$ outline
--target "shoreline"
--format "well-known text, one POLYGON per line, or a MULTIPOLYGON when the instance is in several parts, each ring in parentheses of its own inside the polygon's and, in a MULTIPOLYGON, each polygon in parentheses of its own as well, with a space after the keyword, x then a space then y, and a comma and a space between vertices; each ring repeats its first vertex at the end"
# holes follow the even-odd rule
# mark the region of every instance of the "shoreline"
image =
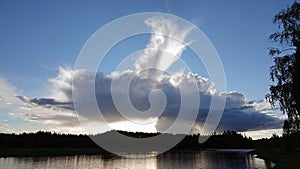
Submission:
POLYGON ((257 155, 256 158, 260 158, 266 161, 268 161, 276 164, 275 165, 272 169, 299 169, 300 167, 300 154, 299 152, 291 151, 281 151, 262 149, 258 149, 251 152, 249 153, 257 155))

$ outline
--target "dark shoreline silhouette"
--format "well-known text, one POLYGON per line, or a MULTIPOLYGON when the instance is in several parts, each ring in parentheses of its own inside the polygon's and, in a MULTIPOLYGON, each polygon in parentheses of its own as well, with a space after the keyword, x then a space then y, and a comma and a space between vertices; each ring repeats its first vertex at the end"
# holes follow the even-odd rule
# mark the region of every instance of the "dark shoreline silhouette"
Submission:
MULTIPOLYGON (((294 133, 280 137, 274 134, 270 139, 265 138, 257 140, 253 140, 249 137, 246 137, 234 131, 226 131, 221 134, 212 134, 207 140, 207 141, 201 144, 198 141, 200 134, 187 135, 174 147, 166 153, 174 152, 177 153, 196 152, 209 149, 255 149, 252 153, 258 155, 258 157, 276 163, 276 168, 282 168, 286 169, 291 168, 300 168, 300 132, 294 133)), ((105 150, 94 143, 90 137, 101 137, 108 134, 112 134, 116 131, 111 131, 96 135, 83 135, 61 134, 40 131, 36 133, 8 134, 0 133, 0 157, 29 157, 52 156, 86 155, 101 155, 109 158, 115 155, 105 150)), ((124 135, 137 138, 143 138, 156 136, 161 133, 149 133, 135 132, 117 131, 124 135)), ((179 135, 169 134, 163 134, 171 139, 179 135)))
MULTIPOLYGON (((95 138, 100 139, 105 137, 106 135, 113 134, 113 130, 108 132, 96 135, 83 135, 61 134, 40 131, 36 133, 8 134, 0 134, 0 157, 11 156, 27 156, 60 155, 90 154, 111 154, 93 142, 91 138, 95 138)), ((221 134, 215 134, 211 135, 209 139, 205 142, 201 144, 198 142, 200 134, 187 135, 174 147, 170 151, 199 151, 208 148, 229 148, 231 149, 236 148, 245 149, 254 148, 253 142, 251 138, 243 136, 233 131, 226 131, 221 134)), ((153 137, 162 133, 148 133, 136 132, 116 131, 122 134, 131 137, 138 138, 142 138, 153 137)), ((179 135, 173 134, 163 134, 167 139, 173 139, 179 135)), ((154 150, 148 150, 151 151, 156 151, 154 150)))

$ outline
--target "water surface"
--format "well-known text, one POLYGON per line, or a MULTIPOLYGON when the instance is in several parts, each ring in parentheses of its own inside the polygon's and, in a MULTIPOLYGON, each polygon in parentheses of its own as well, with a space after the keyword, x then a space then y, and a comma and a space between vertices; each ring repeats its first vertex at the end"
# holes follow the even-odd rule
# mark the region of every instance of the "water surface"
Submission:
POLYGON ((90 155, 65 156, 55 157, 18 157, 0 158, 0 168, 3 169, 64 169, 95 169, 93 168, 102 169, 148 169, 183 169, 181 168, 190 169, 266 169, 271 167, 272 163, 257 158, 253 155, 242 152, 238 152, 200 151, 202 152, 178 153, 169 153, 157 156, 145 157, 145 155, 138 154, 132 155, 139 158, 128 158, 116 156, 90 155))

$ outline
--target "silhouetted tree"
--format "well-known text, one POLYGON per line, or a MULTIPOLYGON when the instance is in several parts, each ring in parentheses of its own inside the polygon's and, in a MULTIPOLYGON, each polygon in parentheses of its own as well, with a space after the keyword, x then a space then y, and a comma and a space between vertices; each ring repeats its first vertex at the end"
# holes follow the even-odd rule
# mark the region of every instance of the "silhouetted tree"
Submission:
POLYGON ((275 83, 269 86, 270 93, 266 95, 266 99, 274 106, 278 103, 282 112, 287 114, 288 118, 285 122, 284 127, 286 134, 289 134, 299 130, 300 96, 300 81, 299 77, 300 67, 300 3, 294 2, 291 6, 275 15, 273 22, 274 24, 278 24, 279 31, 272 34, 269 37, 272 42, 278 43, 280 47, 270 48, 269 53, 273 58, 274 65, 270 67, 270 79, 275 83))
POLYGON ((291 128, 289 124, 288 120, 284 120, 283 130, 283 134, 284 136, 287 135, 291 134, 291 129, 290 131, 291 128))
POLYGON ((201 147, 206 148, 224 148, 228 149, 229 148, 253 148, 254 146, 252 139, 242 135, 241 134, 236 132, 237 131, 225 131, 221 134, 217 134, 213 135, 205 142, 200 145, 201 147))

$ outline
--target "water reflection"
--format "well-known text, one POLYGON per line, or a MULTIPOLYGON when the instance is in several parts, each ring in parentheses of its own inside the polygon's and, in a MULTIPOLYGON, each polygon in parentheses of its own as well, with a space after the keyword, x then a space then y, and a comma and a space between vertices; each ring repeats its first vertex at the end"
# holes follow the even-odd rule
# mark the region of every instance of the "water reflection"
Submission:
POLYGON ((28 158, 22 157, 0 158, 0 169, 34 169, 38 168, 51 169, 88 169, 92 168, 105 169, 117 169, 121 168, 132 169, 163 169, 168 168, 179 169, 183 168, 190 169, 257 169, 263 169, 270 168, 271 164, 264 161, 264 160, 256 158, 252 155, 243 153, 233 152, 202 151, 195 153, 169 153, 157 156, 147 157, 143 158, 143 155, 135 155, 140 158, 127 158, 114 156, 90 155, 71 156, 53 157, 40 157, 28 158))

